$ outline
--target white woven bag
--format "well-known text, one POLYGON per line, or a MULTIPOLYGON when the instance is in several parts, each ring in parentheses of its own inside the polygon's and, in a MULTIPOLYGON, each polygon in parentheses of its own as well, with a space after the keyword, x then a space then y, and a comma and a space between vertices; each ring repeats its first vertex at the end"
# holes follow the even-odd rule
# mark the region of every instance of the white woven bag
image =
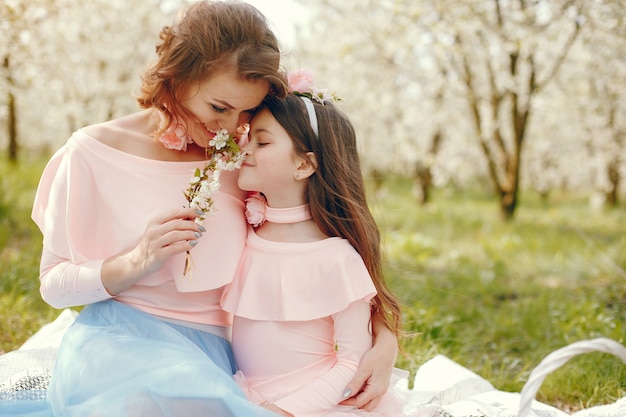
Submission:
POLYGON ((611 339, 605 338, 597 338, 595 339, 579 341, 559 349, 551 353, 543 359, 540 363, 531 373, 521 392, 519 412, 517 417, 527 417, 531 409, 532 402, 546 376, 574 357, 581 354, 597 351, 616 355, 626 364, 626 347, 611 339))

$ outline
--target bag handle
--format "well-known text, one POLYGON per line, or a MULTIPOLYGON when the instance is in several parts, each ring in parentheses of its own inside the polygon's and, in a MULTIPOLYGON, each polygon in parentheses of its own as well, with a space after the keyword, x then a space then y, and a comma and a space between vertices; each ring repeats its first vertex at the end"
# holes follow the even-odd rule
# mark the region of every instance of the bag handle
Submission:
POLYGON ((611 339, 607 338, 597 338, 595 339, 578 341, 557 350, 547 355, 531 373, 527 381, 521 390, 520 407, 517 417, 527 417, 530 411, 532 402, 546 376, 561 366, 575 356, 582 354, 596 351, 613 354, 617 356, 626 364, 626 347, 611 339))

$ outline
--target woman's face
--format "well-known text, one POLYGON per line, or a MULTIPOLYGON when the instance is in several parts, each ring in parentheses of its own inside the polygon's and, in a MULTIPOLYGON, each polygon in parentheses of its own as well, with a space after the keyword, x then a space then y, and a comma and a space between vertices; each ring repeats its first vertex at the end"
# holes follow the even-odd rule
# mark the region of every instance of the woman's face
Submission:
POLYGON ((206 147, 208 142, 218 130, 225 129, 230 133, 234 134, 237 127, 249 121, 255 109, 269 92, 269 83, 264 80, 251 80, 240 78, 236 72, 228 70, 218 73, 203 81, 191 86, 181 100, 181 104, 195 116, 195 122, 203 126, 208 131, 210 135, 192 135, 196 144, 202 147, 206 147))
POLYGON ((295 179, 297 168, 304 159, 296 154, 292 140, 287 132, 267 109, 263 109, 254 116, 250 125, 249 142, 242 150, 247 154, 239 173, 238 184, 241 189, 249 191, 259 191, 264 193, 271 207, 289 207, 302 203, 298 201, 292 201, 295 196, 302 196, 303 182, 295 179))

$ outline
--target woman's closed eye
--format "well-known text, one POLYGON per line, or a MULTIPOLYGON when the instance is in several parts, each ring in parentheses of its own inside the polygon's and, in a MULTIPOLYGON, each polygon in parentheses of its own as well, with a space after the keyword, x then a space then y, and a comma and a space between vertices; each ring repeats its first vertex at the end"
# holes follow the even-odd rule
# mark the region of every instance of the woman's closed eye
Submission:
POLYGON ((211 104, 211 108, 214 109, 212 110, 218 113, 224 113, 227 109, 226 107, 222 107, 211 104))

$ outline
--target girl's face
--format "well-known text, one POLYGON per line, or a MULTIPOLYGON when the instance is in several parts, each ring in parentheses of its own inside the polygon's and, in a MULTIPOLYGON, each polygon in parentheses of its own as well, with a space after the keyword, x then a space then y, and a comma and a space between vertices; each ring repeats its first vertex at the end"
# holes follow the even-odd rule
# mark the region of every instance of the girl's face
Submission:
POLYGON ((269 110, 264 109, 255 115, 251 122, 249 137, 249 143, 242 148, 247 155, 239 173, 238 184, 241 189, 248 191, 258 191, 263 193, 266 197, 270 206, 275 208, 288 207, 303 204, 304 196, 304 181, 298 181, 295 177, 298 168, 304 159, 296 154, 292 140, 286 131, 273 116, 269 110))
POLYGON ((237 127, 249 121, 255 109, 269 92, 269 83, 264 80, 250 80, 240 78, 235 71, 228 70, 220 72, 201 82, 190 87, 181 100, 181 104, 195 116, 195 122, 203 126, 208 131, 210 135, 192 135, 196 144, 204 148, 218 130, 225 129, 231 133, 235 133, 237 127))

